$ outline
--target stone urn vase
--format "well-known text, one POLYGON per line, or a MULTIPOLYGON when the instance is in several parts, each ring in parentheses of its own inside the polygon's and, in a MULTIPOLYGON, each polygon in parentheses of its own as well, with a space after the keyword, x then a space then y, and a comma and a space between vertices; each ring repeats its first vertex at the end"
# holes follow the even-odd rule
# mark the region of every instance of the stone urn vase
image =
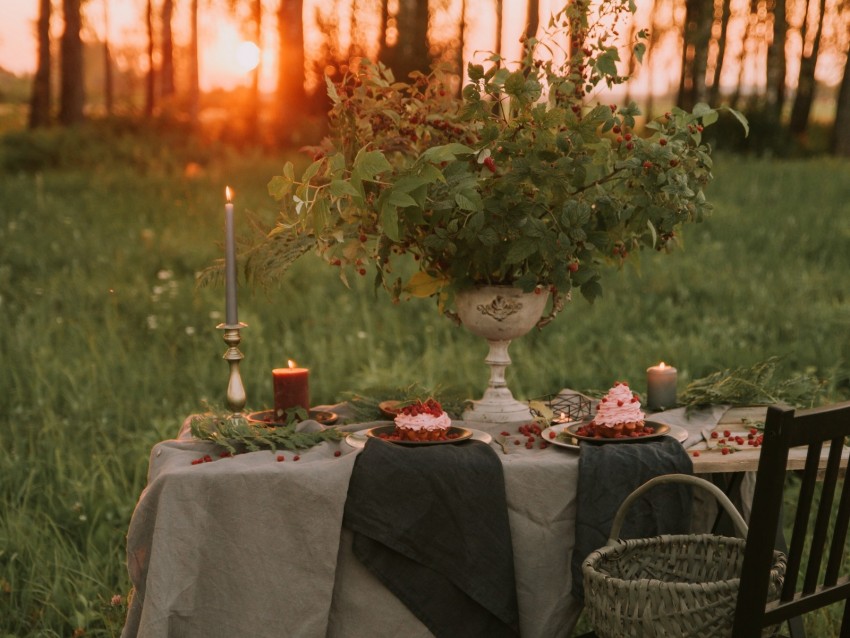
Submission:
POLYGON ((507 286, 482 286, 458 292, 455 299, 458 320, 469 331, 486 339, 489 344, 489 351, 484 363, 490 367, 490 377, 488 386, 482 398, 476 401, 463 415, 464 420, 495 422, 512 422, 532 419, 528 405, 515 399, 507 385, 505 378, 505 368, 512 363, 507 351, 512 340, 524 335, 536 326, 542 326, 549 322, 562 307, 559 297, 554 300, 551 312, 545 317, 541 317, 548 301, 549 291, 524 293, 521 289, 507 286))

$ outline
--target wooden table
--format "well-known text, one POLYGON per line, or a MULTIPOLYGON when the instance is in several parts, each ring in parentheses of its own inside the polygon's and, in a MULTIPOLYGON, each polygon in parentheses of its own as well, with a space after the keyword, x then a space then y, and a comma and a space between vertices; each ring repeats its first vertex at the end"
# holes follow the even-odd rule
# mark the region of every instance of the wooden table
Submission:
MULTIPOLYGON (((753 407, 730 408, 722 417, 713 431, 718 433, 716 440, 710 437, 710 431, 705 432, 709 438, 687 449, 691 455, 695 474, 701 474, 754 471, 758 469, 760 454, 760 447, 751 446, 747 442, 752 428, 763 428, 767 409, 765 406, 753 407), (741 444, 734 441, 737 435, 745 441, 741 444), (723 447, 728 447, 731 451, 724 455, 722 451, 723 447), (723 435, 727 431, 731 434, 731 439, 723 435), (725 444, 718 443, 725 439, 725 444)), ((803 448, 792 449, 789 455, 788 470, 804 469, 807 449, 803 448)), ((850 453, 850 448, 844 448, 842 466, 846 467, 850 453)), ((829 447, 825 447, 821 457, 825 466, 829 447)))

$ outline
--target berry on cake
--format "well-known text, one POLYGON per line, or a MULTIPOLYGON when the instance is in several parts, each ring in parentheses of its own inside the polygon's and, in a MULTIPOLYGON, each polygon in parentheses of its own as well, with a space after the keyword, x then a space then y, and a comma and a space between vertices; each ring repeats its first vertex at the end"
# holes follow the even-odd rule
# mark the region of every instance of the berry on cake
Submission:
POLYGON ((451 419, 436 399, 430 398, 424 402, 420 400, 407 404, 400 408, 399 413, 394 417, 395 427, 393 433, 388 438, 404 441, 431 441, 446 440, 451 426, 451 419))
POLYGON ((645 425, 645 413, 641 410, 641 406, 638 396, 633 393, 626 382, 616 382, 596 406, 596 415, 590 423, 577 429, 576 435, 597 438, 634 438, 654 434, 654 429, 645 425))

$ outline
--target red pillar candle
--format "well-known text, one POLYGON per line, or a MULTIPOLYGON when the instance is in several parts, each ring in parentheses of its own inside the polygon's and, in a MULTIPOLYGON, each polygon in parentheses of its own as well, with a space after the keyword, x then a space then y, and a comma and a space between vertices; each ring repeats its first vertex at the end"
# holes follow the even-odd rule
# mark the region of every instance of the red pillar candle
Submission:
POLYGON ((273 369, 274 405, 274 414, 276 419, 283 417, 287 409, 300 407, 306 410, 310 408, 309 393, 309 370, 306 368, 296 367, 295 361, 289 360, 289 367, 273 369))

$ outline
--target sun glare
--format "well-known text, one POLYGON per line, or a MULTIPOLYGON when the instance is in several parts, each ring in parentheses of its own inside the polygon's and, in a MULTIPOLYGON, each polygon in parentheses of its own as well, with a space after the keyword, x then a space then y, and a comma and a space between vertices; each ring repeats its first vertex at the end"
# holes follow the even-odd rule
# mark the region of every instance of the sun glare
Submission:
POLYGON ((260 61, 260 49, 254 42, 248 41, 243 41, 237 46, 235 54, 238 67, 245 73, 249 72, 256 68, 260 61))

